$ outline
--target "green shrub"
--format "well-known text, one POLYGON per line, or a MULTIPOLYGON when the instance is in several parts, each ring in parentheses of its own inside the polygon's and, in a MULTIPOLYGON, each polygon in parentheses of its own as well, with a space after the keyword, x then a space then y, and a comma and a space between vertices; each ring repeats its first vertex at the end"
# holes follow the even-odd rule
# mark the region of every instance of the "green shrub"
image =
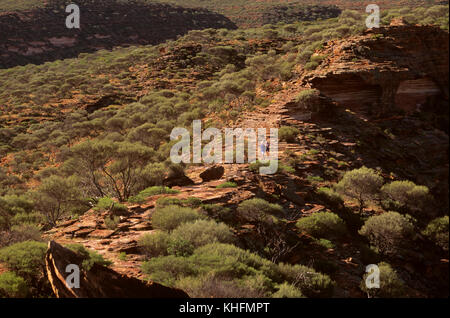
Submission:
POLYGON ((115 201, 109 197, 104 197, 100 199, 96 205, 95 210, 101 212, 108 211, 112 213, 113 214, 119 214, 128 212, 128 208, 124 205, 115 201))
POLYGON ((311 61, 307 63, 306 63, 304 67, 304 69, 309 71, 314 70, 320 65, 318 64, 320 63, 311 61))
POLYGON ((118 216, 107 216, 106 218, 105 216, 104 222, 106 227, 111 230, 115 230, 119 224, 120 222, 120 217, 118 216))
POLYGON ((157 208, 160 208, 172 205, 174 205, 193 208, 199 208, 202 203, 201 199, 199 199, 194 197, 190 197, 186 199, 180 199, 172 197, 162 197, 157 200, 156 203, 157 208))
POLYGON ((388 263, 382 262, 378 264, 378 266, 380 273, 380 288, 367 288, 366 283, 367 276, 371 273, 366 273, 364 276, 360 286, 362 291, 363 291, 367 294, 369 298, 397 298, 404 297, 406 288, 402 280, 398 276, 397 274, 388 263))
POLYGON ((193 243, 188 240, 178 236, 174 237, 171 236, 169 241, 167 250, 168 254, 182 257, 192 255, 193 251, 194 251, 194 247, 193 243))
POLYGON ((367 201, 373 199, 379 192, 381 186, 383 182, 383 178, 376 173, 373 169, 362 167, 362 168, 349 171, 345 173, 342 179, 336 186, 337 191, 351 198, 356 199, 359 203, 361 213, 364 208, 367 201))
POLYGON ((69 244, 65 246, 65 247, 73 251, 83 257, 82 268, 87 271, 89 271, 94 265, 95 264, 102 266, 108 267, 113 263, 109 260, 105 260, 102 255, 95 251, 86 249, 83 245, 79 244, 69 244))
POLYGON ((312 183, 318 182, 322 182, 325 180, 322 177, 318 176, 313 176, 309 175, 308 177, 307 175, 307 180, 312 183))
POLYGON ((279 140, 291 143, 295 142, 297 137, 300 133, 299 129, 289 126, 281 126, 278 132, 279 136, 279 140))
MULTIPOLYGON (((10 232, 10 236, 8 240, 5 245, 12 245, 10 244, 26 241, 42 241, 40 229, 35 225, 31 224, 21 224, 17 225, 13 225, 11 228, 10 232)), ((0 238, 0 246, 2 246, 1 240, 0 238)), ((5 237, 6 239, 6 234, 5 237)))
POLYGON ((275 264, 257 255, 229 244, 214 243, 197 248, 191 256, 187 257, 175 257, 172 255, 161 257, 151 259, 143 265, 143 271, 151 276, 150 278, 157 281, 168 283, 173 283, 176 279, 187 276, 196 276, 213 272, 221 277, 227 277, 231 279, 243 279, 252 276, 262 275, 269 278, 268 284, 271 285, 270 279, 279 280, 280 278, 275 264))
POLYGON ((425 186, 419 186, 414 183, 410 181, 395 181, 384 185, 381 189, 382 193, 389 199, 394 201, 397 205, 401 207, 403 206, 410 210, 414 210, 419 209, 424 206, 424 204, 426 201, 429 193, 429 189, 425 186))
POLYGON ((321 238, 322 239, 317 239, 315 242, 320 246, 327 249, 334 249, 335 247, 335 245, 329 240, 321 238))
POLYGON ((213 272, 193 277, 191 276, 181 278, 176 282, 175 287, 185 291, 193 298, 259 298, 265 296, 264 292, 257 288, 260 286, 253 286, 250 284, 246 284, 246 281, 237 280, 217 275, 213 272))
POLYGON ((233 221, 233 213, 232 213, 230 208, 225 207, 221 205, 215 204, 202 204, 201 209, 209 216, 215 219, 218 219, 224 221, 228 223, 233 221))
POLYGON ((155 195, 164 194, 176 194, 180 192, 180 191, 167 187, 161 186, 154 186, 152 187, 146 188, 145 190, 141 191, 138 195, 130 197, 128 201, 128 202, 133 203, 141 203, 145 202, 147 198, 155 195))
POLYGON ((141 236, 138 242, 139 247, 143 250, 144 254, 148 257, 154 257, 167 255, 167 251, 169 243, 170 237, 168 233, 161 231, 153 233, 145 234, 141 236))
POLYGON ((150 279, 154 281, 162 283, 168 286, 173 286, 177 279, 188 276, 193 276, 197 275, 198 271, 197 267, 193 264, 190 258, 180 257, 173 255, 164 256, 156 257, 152 258, 148 261, 143 262, 142 267, 143 273, 147 274, 150 279))
POLYGON ((45 254, 48 246, 45 243, 32 241, 25 241, 18 243, 0 249, 0 262, 5 263, 8 269, 27 280, 35 278, 43 273, 44 261, 45 254))
POLYGON ((26 297, 29 293, 29 289, 24 279, 12 272, 6 272, 0 275, 0 298, 6 297, 11 298, 22 298, 26 297))
POLYGON ((363 236, 365 236, 374 247, 377 248, 380 253, 385 254, 395 253, 400 246, 405 242, 412 239, 414 234, 414 227, 409 216, 404 216, 396 212, 387 212, 380 215, 371 216, 365 223, 359 232, 363 236))
POLYGON ((343 203, 343 199, 342 198, 334 189, 325 187, 320 187, 317 191, 318 194, 324 199, 328 202, 336 206, 337 205, 339 205, 343 203))
POLYGON ((237 208, 237 212, 246 222, 263 222, 267 221, 270 216, 283 216, 284 212, 283 208, 279 205, 270 203, 262 199, 258 198, 254 198, 241 202, 237 208))
POLYGON ((343 236, 346 232, 346 227, 344 221, 337 215, 333 213, 329 212, 319 212, 302 218, 297 221, 296 225, 298 229, 318 238, 333 236, 343 236))
POLYGON ((237 187, 237 184, 233 182, 229 181, 228 181, 226 182, 225 182, 217 186, 216 188, 222 189, 223 188, 233 188, 237 187))
POLYGON ((11 223, 14 225, 19 225, 23 224, 36 225, 44 221, 43 215, 37 212, 25 213, 21 212, 23 213, 18 213, 14 215, 15 216, 11 219, 11 223))
POLYGON ((316 272, 314 269, 301 265, 291 265, 280 263, 278 266, 283 279, 300 289, 303 295, 307 297, 312 297, 329 298, 333 295, 335 284, 328 275, 316 272))
POLYGON ((173 205, 171 205, 161 208, 157 208, 152 215, 152 224, 154 228, 163 230, 172 231, 180 225, 184 223, 191 222, 204 218, 204 216, 197 211, 190 208, 173 205))
POLYGON ((222 223, 218 223, 213 220, 198 220, 192 223, 186 223, 182 224, 173 231, 171 235, 171 239, 184 239, 193 244, 195 248, 211 243, 229 243, 233 242, 233 234, 230 228, 226 224, 222 223))
POLYGON ((118 255, 119 260, 125 261, 127 260, 127 256, 126 252, 123 252, 119 253, 119 257, 118 255))
POLYGON ((272 297, 275 298, 302 298, 304 297, 300 290, 294 286, 290 284, 285 282, 285 283, 279 285, 278 287, 278 291, 273 294, 272 297))
POLYGON ((172 197, 162 197, 156 200, 156 207, 158 208, 162 208, 168 206, 180 206, 182 205, 182 201, 180 199, 172 197))
POLYGON ((443 249, 448 252, 449 248, 449 216, 445 216, 440 218, 435 219, 428 224, 426 228, 423 232, 423 235, 427 236, 428 238, 443 249))

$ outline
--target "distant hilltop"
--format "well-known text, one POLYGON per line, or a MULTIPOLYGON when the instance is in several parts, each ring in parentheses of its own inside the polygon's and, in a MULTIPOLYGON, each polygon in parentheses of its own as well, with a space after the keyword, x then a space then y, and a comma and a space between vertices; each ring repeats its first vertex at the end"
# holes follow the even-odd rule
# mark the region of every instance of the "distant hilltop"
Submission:
POLYGON ((100 0, 93 1, 81 0, 78 3, 81 14, 81 22, 80 29, 68 29, 65 24, 67 15, 65 8, 64 1, 51 1, 47 6, 34 8, 29 10, 5 13, 0 13, 0 68, 5 68, 32 63, 37 64, 60 59, 75 57, 79 54, 92 52, 102 49, 110 49, 121 46, 157 44, 184 34, 193 29, 220 28, 235 29, 236 27, 229 19, 219 14, 203 9, 186 8, 165 4, 136 2, 131 5, 129 3, 100 0))

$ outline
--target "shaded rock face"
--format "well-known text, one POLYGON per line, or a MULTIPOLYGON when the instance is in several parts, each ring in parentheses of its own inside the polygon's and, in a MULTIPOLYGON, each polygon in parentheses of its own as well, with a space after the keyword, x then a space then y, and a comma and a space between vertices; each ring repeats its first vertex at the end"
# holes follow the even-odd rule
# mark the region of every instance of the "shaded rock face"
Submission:
POLYGON ((393 26, 367 30, 363 35, 337 41, 330 41, 323 50, 315 53, 325 57, 322 62, 316 70, 304 74, 302 80, 304 84, 317 89, 343 106, 354 110, 366 112, 370 115, 381 116, 394 111, 402 110, 407 113, 430 109, 437 100, 448 104, 448 98, 449 80, 448 76, 449 46, 448 33, 435 26, 422 26, 406 25, 396 22, 393 26))
POLYGON ((212 28, 224 28, 235 29, 235 25, 227 18, 219 14, 211 12, 205 9, 192 9, 162 4, 142 3, 118 3, 108 0, 91 1, 81 0, 76 2, 80 8, 80 29, 68 29, 65 24, 66 18, 70 14, 65 12, 65 6, 71 2, 52 0, 46 7, 29 11, 25 11, 0 14, 0 68, 7 68, 30 63, 37 64, 49 61, 79 56, 77 54, 93 52, 102 49, 111 49, 118 46, 157 44, 184 34, 190 30, 212 28))
POLYGON ((138 279, 122 275, 108 268, 96 264, 87 272, 82 269, 83 258, 76 253, 52 241, 51 241, 45 258, 47 275, 55 295, 59 298, 186 298, 190 297, 184 291, 166 287, 156 283, 147 283, 138 279), (66 277, 72 272, 66 273, 66 267, 70 264, 74 264, 79 266, 80 270, 80 288, 70 288, 66 281, 66 277))
POLYGON ((200 178, 204 181, 203 182, 213 181, 211 180, 217 180, 221 179, 225 172, 225 170, 223 166, 215 166, 217 165, 213 166, 208 168, 200 174, 200 178))
POLYGON ((194 183, 194 181, 185 175, 184 174, 182 175, 178 175, 170 176, 163 180, 163 185, 168 187, 181 186, 186 186, 193 185, 194 183))

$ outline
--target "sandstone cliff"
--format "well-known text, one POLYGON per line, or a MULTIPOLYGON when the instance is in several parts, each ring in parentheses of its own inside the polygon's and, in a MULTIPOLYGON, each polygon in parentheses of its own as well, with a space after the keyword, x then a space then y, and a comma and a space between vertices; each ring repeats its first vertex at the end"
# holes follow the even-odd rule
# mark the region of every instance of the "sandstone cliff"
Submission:
POLYGON ((319 66, 313 71, 304 73, 303 80, 304 84, 318 89, 325 95, 331 98, 346 108, 363 111, 370 115, 383 115, 400 110, 409 113, 422 110, 437 102, 443 102, 448 104, 448 95, 449 83, 448 76, 449 48, 448 33, 435 26, 418 26, 405 24, 400 21, 395 21, 391 26, 368 30, 362 35, 342 40, 328 42, 324 48, 316 53, 318 60, 323 59, 319 66))
POLYGON ((51 241, 45 258, 47 274, 53 290, 57 298, 158 298, 188 298, 187 294, 180 290, 166 287, 156 283, 147 283, 135 278, 120 274, 110 269, 100 265, 94 264, 92 268, 88 271, 80 270, 80 288, 69 288, 66 282, 66 266, 70 264, 75 264, 82 268, 83 258, 74 252, 52 241, 51 241))

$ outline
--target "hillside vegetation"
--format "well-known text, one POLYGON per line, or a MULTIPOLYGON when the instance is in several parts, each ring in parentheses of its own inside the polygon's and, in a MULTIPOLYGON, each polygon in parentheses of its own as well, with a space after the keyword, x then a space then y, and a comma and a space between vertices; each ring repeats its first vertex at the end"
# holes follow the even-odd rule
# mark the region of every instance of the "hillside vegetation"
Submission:
MULTIPOLYGON (((358 35, 366 29, 364 11, 344 10, 339 16, 321 20, 271 24, 256 28, 193 30, 177 39, 156 45, 133 46, 80 54, 77 58, 0 69, 0 264, 7 269, 0 277, 0 297, 47 297, 53 295, 42 271, 45 246, 41 241, 64 227, 93 214, 104 231, 124 232, 121 222, 136 205, 149 203, 152 233, 139 238, 138 261, 146 278, 185 290, 194 297, 291 297, 374 296, 354 279, 363 275, 363 264, 379 264, 382 274, 389 278, 379 297, 443 296, 449 280, 425 277, 415 268, 418 247, 423 251, 422 257, 437 265, 448 250, 448 209, 443 202, 434 202, 431 189, 379 168, 366 168, 359 137, 367 132, 389 138, 389 133, 362 121, 349 111, 338 116, 349 121, 335 124, 359 130, 350 144, 357 147, 342 154, 328 148, 328 141, 320 134, 332 128, 314 129, 313 125, 297 128, 282 126, 280 130, 283 143, 295 146, 306 140, 311 146, 300 154, 285 147, 279 172, 268 181, 252 172, 259 162, 246 166, 246 185, 230 179, 226 184, 208 184, 207 190, 237 191, 240 200, 225 204, 208 204, 193 195, 198 189, 168 188, 164 182, 168 178, 184 178, 184 174, 201 167, 197 165, 177 165, 170 162, 170 133, 175 126, 190 129, 193 120, 204 119, 205 125, 218 128, 233 126, 248 112, 266 110, 306 70, 312 70, 325 58, 314 54, 326 41, 358 35), (308 171, 300 171, 297 166, 316 164, 325 156, 326 163, 308 171), (296 212, 295 203, 309 208, 296 212), (279 185, 285 186, 286 192, 277 191, 279 185), (406 269, 406 259, 413 264, 406 269), (352 162, 341 158, 348 155, 352 162)), ((448 5, 412 9, 395 9, 383 12, 382 23, 387 26, 392 18, 402 16, 411 23, 436 24, 448 31, 448 5)), ((306 87, 297 97, 297 103, 308 103, 320 94, 306 87)), ((100 256, 84 250, 90 261, 106 266, 113 265, 100 256)), ((37 2, 19 2, 17 8, 28 8, 37 2)), ((2 2, 3 9, 11 10, 12 2, 2 2)), ((204 1, 187 1, 185 5, 198 5, 204 1)), ((120 253, 120 260, 125 262, 129 255, 120 253)), ((209 1, 208 6, 226 3, 209 1)), ((227 7, 243 3, 227 2, 227 7)), ((436 269, 435 276, 446 271, 436 269)))

